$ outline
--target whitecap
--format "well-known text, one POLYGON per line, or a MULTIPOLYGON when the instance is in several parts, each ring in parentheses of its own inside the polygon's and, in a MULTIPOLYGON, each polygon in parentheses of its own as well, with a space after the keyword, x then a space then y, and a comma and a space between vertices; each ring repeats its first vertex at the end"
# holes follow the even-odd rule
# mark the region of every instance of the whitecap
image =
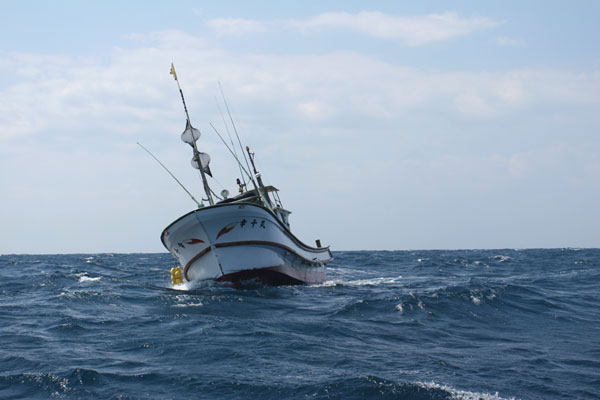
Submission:
POLYGON ((103 278, 99 277, 93 277, 85 276, 86 275, 79 277, 79 282, 96 282, 101 280, 103 278))
POLYGON ((452 399, 463 400, 515 400, 515 397, 506 398, 500 397, 498 392, 493 394, 487 393, 482 393, 459 390, 446 385, 439 384, 432 381, 430 382, 415 382, 415 384, 427 389, 436 389, 445 391, 450 393, 452 399))
POLYGON ((382 277, 378 278, 364 279, 348 281, 343 283, 344 285, 353 286, 376 286, 381 284, 388 285, 393 284, 402 279, 402 276, 395 277, 382 277))
POLYGON ((192 302, 193 303, 177 304, 172 307, 184 308, 182 307, 196 307, 205 305, 201 302, 194 303, 192 302))
POLYGON ((184 281, 183 283, 174 285, 172 284, 167 287, 175 290, 186 291, 190 291, 195 290, 201 288, 211 287, 219 283, 213 280, 198 280, 196 281, 184 281))
POLYGON ((184 282, 184 283, 172 285, 169 287, 172 289, 184 291, 192 290, 189 284, 189 282, 184 282))
POLYGON ((351 280, 334 279, 330 280, 317 284, 309 285, 312 287, 323 287, 346 286, 366 286, 389 285, 394 284, 403 278, 401 275, 396 277, 384 277, 367 279, 351 280))
POLYGON ((338 279, 339 280, 328 280, 324 282, 316 284, 311 284, 310 287, 330 287, 341 286, 343 285, 343 281, 338 279))

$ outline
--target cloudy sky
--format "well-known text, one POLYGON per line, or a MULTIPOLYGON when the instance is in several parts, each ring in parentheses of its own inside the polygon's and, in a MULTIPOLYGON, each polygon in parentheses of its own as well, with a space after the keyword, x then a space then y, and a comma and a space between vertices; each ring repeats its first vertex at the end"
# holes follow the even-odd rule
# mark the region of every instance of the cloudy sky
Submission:
POLYGON ((169 73, 171 61, 175 64, 194 125, 201 130, 200 148, 211 155, 215 192, 225 187, 234 193, 237 167, 209 126, 209 121, 225 133, 217 102, 220 81, 244 142, 252 146, 265 181, 278 187, 285 206, 291 210, 292 230, 308 244, 319 238, 335 250, 572 247, 600 247, 600 3, 596 1, 441 1, 437 2, 361 1, 126 1, 3 1, 0 34, 0 253, 163 252, 158 235, 172 221, 195 205, 162 169, 135 144, 139 141, 156 154, 198 198, 203 190, 196 171, 190 167, 191 149, 178 138, 186 123, 176 85, 169 73))

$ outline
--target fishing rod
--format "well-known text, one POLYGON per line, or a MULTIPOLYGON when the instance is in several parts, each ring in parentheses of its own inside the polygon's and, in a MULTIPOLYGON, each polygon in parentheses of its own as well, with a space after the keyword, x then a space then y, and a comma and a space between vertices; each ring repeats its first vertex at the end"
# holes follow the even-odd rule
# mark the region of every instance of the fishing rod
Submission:
MULTIPOLYGON (((220 81, 218 83, 222 97, 228 113, 230 120, 238 141, 242 154, 244 157, 247 168, 251 170, 248 160, 245 153, 236 127, 226 100, 220 81)), ((272 211, 272 208, 270 200, 266 191, 262 192, 254 179, 251 175, 250 178, 257 193, 265 206, 272 211)), ((259 179, 259 175, 255 178, 259 179)), ((248 149, 248 146, 245 147, 248 149)))
MULTIPOLYGON (((264 190, 259 190, 259 187, 254 180, 250 174, 243 166, 238 157, 235 156, 217 129, 210 121, 209 123, 211 127, 212 127, 219 138, 227 148, 233 157, 238 163, 238 164, 244 171, 252 183, 256 192, 265 206, 273 212, 273 208, 271 202, 268 195, 265 195, 267 192, 261 184, 261 188, 264 190)), ((258 178, 260 180, 260 174, 258 178)), ((248 146, 245 147, 248 149, 248 146)), ((256 171, 256 168, 253 169, 256 171)))
MULTIPOLYGON (((247 159, 238 133, 227 102, 221 85, 220 81, 218 82, 221 94, 225 105, 232 125, 238 141, 242 154, 244 157, 246 165, 248 170, 250 170, 250 167, 247 159)), ((254 185, 256 186, 255 182, 254 185)))
POLYGON ((155 159, 159 165, 163 167, 168 174, 177 182, 180 186, 191 198, 197 205, 199 208, 204 206, 199 202, 195 199, 195 198, 188 190, 174 175, 159 159, 146 148, 141 144, 137 142, 138 146, 139 146, 148 153, 151 157, 155 159))
POLYGON ((252 177, 248 171, 244 168, 240 161, 238 156, 232 150, 218 131, 210 121, 209 123, 210 125, 226 147, 237 162, 241 173, 242 171, 250 178, 248 179, 252 179, 252 177))
MULTIPOLYGON (((237 152, 229 130, 228 125, 225 120, 225 118, 217 98, 215 95, 215 101, 217 105, 219 111, 225 127, 232 147, 233 149, 234 156, 238 162, 240 173, 244 187, 248 187, 247 186, 244 175, 242 172, 242 166, 237 156, 237 152)), ((212 128, 216 131, 214 127, 212 128)))

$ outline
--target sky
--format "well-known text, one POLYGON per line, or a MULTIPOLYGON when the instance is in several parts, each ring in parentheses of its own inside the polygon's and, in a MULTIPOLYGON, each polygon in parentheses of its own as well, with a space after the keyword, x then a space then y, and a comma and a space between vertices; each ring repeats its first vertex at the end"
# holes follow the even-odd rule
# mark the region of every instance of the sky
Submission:
POLYGON ((198 199, 203 190, 197 171, 190 167, 191 148, 179 139, 186 122, 177 87, 169 71, 173 61, 195 126, 203 133, 197 145, 211 156, 212 188, 236 193, 237 165, 208 124, 226 135, 219 89, 220 81, 243 142, 251 147, 265 182, 278 187, 294 233, 309 245, 317 238, 334 250, 364 250, 586 247, 600 247, 600 13, 600 1, 431 1, 427 2, 365 1, 20 1, 1 1, 0 31, 0 253, 35 253, 164 252, 159 235, 169 223, 196 207, 189 197, 136 143, 140 142, 158 157, 198 199))

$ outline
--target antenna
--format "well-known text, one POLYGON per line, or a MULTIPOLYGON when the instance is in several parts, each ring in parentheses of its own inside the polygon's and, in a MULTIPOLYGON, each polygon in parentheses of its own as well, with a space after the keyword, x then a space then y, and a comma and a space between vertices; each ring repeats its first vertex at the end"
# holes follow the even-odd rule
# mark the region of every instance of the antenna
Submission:
POLYGON ((263 193, 269 207, 271 207, 271 202, 267 192, 262 181, 261 175, 258 172, 255 165, 254 158, 254 153, 251 153, 250 150, 249 146, 246 146, 246 149, 253 168, 255 176, 259 186, 264 193, 263 193))

